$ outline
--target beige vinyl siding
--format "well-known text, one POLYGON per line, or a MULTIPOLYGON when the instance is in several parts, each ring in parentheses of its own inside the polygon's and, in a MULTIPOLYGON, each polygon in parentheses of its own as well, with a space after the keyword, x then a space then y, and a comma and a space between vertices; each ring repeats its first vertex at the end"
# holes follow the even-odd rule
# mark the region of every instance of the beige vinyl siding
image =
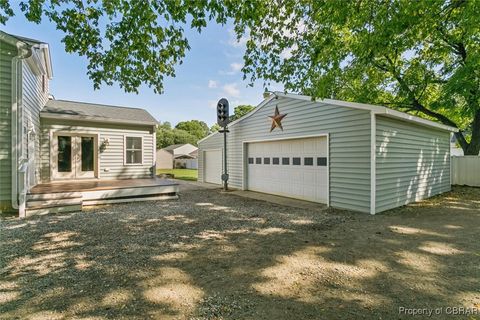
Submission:
MULTIPOLYGON (((243 175, 244 167, 243 142, 272 139, 305 137, 328 133, 329 137, 330 195, 330 206, 365 212, 370 212, 370 111, 361 110, 331 105, 323 103, 281 97, 271 101, 249 117, 240 121, 231 127, 228 136, 228 167, 230 178, 230 186, 238 188, 243 188, 243 175), (284 132, 277 129, 270 133, 271 119, 268 117, 274 114, 275 104, 279 107, 280 113, 288 115, 282 121, 284 132)), ((200 150, 222 147, 222 135, 216 134, 200 143, 200 150)), ((203 176, 202 155, 199 159, 199 180, 203 176)))
POLYGON ((35 140, 35 173, 36 181, 40 181, 40 117, 39 115, 40 111, 45 105, 48 100, 48 79, 45 75, 45 91, 43 90, 42 79, 43 75, 36 75, 31 69, 28 63, 22 61, 22 104, 24 133, 22 139, 23 149, 22 147, 23 156, 26 158, 28 137, 26 133, 33 128, 35 134, 30 136, 35 140))
POLYGON ((99 146, 105 139, 109 139, 109 144, 102 153, 99 152, 99 179, 106 179, 148 178, 152 176, 152 168, 154 164, 154 142, 152 126, 137 126, 106 124, 100 124, 88 122, 78 122, 48 119, 42 119, 41 146, 41 177, 43 182, 50 181, 50 134, 51 130, 56 131, 98 134, 98 138, 99 146), (143 165, 124 165, 124 137, 129 135, 138 136, 142 136, 143 140, 143 165))
POLYGON ((376 125, 376 212, 380 212, 412 202, 420 200, 450 190, 450 132, 434 129, 381 116, 377 116, 376 125))
POLYGON ((14 47, 0 41, 0 147, 0 211, 4 211, 11 210, 11 114, 12 76, 12 58, 18 53, 14 47))

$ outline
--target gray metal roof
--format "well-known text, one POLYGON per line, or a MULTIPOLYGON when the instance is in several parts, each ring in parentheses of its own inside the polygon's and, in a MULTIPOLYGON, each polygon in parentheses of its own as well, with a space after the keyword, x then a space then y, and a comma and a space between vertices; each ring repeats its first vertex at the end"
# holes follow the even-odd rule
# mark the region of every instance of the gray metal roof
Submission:
POLYGON ((144 109, 136 108, 114 106, 63 100, 49 100, 40 113, 41 117, 48 118, 58 118, 102 122, 111 122, 131 124, 157 125, 158 123, 154 117, 144 109))

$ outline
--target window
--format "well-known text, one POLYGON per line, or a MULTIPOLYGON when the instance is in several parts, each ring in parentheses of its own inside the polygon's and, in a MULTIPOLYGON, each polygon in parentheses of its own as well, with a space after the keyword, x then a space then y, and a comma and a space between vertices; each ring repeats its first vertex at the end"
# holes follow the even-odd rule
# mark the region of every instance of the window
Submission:
POLYGON ((287 157, 283 157, 282 160, 282 165, 289 165, 289 158, 287 157))
POLYGON ((279 158, 278 157, 274 157, 273 159, 272 157, 272 161, 273 165, 279 165, 279 158))
POLYGON ((255 163, 257 164, 261 164, 262 162, 262 158, 258 157, 255 159, 255 163))
POLYGON ((292 161, 293 165, 301 165, 301 158, 297 157, 293 157, 292 161))
POLYGON ((125 163, 128 164, 142 164, 143 162, 142 141, 142 137, 127 137, 129 136, 125 137, 125 163))
POLYGON ((270 164, 270 158, 264 158, 263 162, 264 160, 264 164, 270 164))
POLYGON ((313 157, 305 157, 304 160, 304 165, 309 166, 313 166, 313 157))
POLYGON ((249 156, 248 161, 249 164, 253 164, 254 163, 254 159, 250 157, 249 156))
POLYGON ((325 157, 318 157, 317 160, 317 166, 327 166, 327 158, 325 157))

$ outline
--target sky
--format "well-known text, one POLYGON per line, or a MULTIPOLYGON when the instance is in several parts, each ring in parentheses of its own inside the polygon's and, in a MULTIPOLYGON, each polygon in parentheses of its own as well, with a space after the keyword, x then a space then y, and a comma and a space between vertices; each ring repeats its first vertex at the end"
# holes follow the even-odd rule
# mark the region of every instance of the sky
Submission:
MULTIPOLYGON (((166 78, 165 85, 165 91, 162 95, 156 94, 146 86, 141 87, 138 94, 124 92, 118 85, 108 86, 104 85, 98 90, 94 90, 92 81, 87 77, 87 59, 74 54, 65 53, 61 40, 64 34, 46 19, 38 25, 28 21, 20 12, 14 17, 10 18, 4 26, 0 26, 1 31, 35 39, 49 43, 53 68, 53 78, 50 83, 50 92, 57 99, 61 99, 122 106, 137 107, 146 109, 158 120, 162 122, 167 121, 174 125, 180 121, 195 119, 205 121, 210 127, 216 120, 216 103, 222 96, 229 100, 231 109, 240 104, 246 104, 257 105, 261 102, 264 89, 261 81, 256 82, 253 87, 247 87, 248 82, 242 80, 243 75, 240 70, 243 64, 244 43, 236 41, 231 25, 222 26, 212 23, 200 33, 186 29, 186 35, 192 48, 187 54, 182 65, 176 66, 176 78, 166 78)), ((268 89, 277 90, 282 89, 277 85, 268 89)))

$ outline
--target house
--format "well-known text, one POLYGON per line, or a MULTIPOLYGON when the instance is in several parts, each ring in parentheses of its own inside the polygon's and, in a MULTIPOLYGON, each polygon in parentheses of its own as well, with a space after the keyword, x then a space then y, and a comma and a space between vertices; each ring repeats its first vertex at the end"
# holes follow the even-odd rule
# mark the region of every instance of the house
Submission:
POLYGON ((171 145, 162 149, 158 149, 156 154, 157 160, 156 159, 158 169, 171 169, 176 168, 197 169, 198 165, 197 159, 198 153, 198 148, 190 144, 174 144, 176 145, 171 145))
POLYGON ((49 81, 53 75, 48 43, 0 32, 0 128, 0 212, 16 211, 21 216, 37 213, 57 212, 78 210, 84 205, 112 202, 133 201, 175 197, 178 187, 175 183, 155 178, 155 145, 157 121, 144 109, 120 107, 52 99, 49 93, 49 81))
MULTIPOLYGON (((314 101, 308 96, 276 92, 268 97, 251 112, 228 125, 227 146, 229 185, 234 188, 261 192, 323 203, 333 207, 347 209, 374 214, 450 190, 450 137, 457 129, 380 106, 326 99, 314 101)), ((220 184, 222 171, 223 134, 214 133, 199 141, 199 181, 220 184)))

